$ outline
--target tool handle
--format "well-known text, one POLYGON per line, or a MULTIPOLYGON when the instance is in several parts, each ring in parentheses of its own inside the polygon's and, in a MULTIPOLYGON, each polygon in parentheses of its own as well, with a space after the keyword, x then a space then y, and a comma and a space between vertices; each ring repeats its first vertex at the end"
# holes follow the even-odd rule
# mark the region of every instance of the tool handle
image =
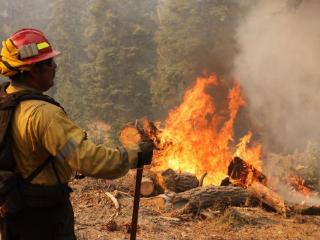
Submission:
POLYGON ((136 178, 135 193, 134 197, 134 201, 132 218, 131 227, 131 231, 130 240, 136 240, 136 236, 138 221, 139 206, 140 200, 140 195, 141 185, 143 173, 143 164, 142 167, 138 168, 137 167, 136 178))

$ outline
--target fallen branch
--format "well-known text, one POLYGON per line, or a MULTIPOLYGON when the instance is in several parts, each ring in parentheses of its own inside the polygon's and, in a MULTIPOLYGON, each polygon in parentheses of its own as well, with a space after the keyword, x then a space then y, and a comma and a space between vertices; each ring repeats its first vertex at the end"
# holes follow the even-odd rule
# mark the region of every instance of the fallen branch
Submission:
POLYGON ((113 203, 117 211, 121 210, 120 209, 120 205, 118 201, 111 193, 107 192, 106 193, 106 194, 110 199, 113 203))
POLYGON ((206 171, 200 178, 199 183, 199 187, 202 187, 204 182, 204 180, 208 173, 206 171))
POLYGON ((106 194, 110 199, 113 203, 115 207, 116 211, 109 219, 107 222, 110 222, 111 221, 119 215, 120 207, 120 205, 118 201, 111 193, 107 192, 106 193, 106 194))

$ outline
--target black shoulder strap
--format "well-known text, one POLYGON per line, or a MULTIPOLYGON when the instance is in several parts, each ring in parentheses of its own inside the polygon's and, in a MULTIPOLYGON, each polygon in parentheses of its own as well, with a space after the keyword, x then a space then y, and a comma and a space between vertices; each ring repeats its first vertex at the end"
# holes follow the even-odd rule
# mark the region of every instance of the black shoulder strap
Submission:
POLYGON ((3 110, 11 108, 15 108, 21 101, 30 100, 40 100, 48 102, 57 106, 64 110, 62 106, 52 98, 50 96, 40 93, 32 91, 27 90, 23 91, 21 91, 9 94, 5 93, 2 92, 2 87, 0 90, 0 110, 3 110))
POLYGON ((53 156, 51 155, 39 166, 25 179, 27 182, 31 182, 47 165, 52 161, 53 161, 53 156))
MULTIPOLYGON (((22 91, 17 92, 9 94, 6 93, 6 89, 9 85, 11 83, 5 83, 0 85, 0 110, 11 114, 7 116, 11 119, 7 119, 9 124, 8 123, 7 128, 11 127, 12 118, 13 114, 12 114, 16 107, 21 101, 30 100, 40 100, 48 102, 55 105, 59 107, 64 111, 64 110, 61 105, 52 98, 44 94, 28 90, 22 91)), ((28 176, 25 180, 29 182, 31 182, 47 165, 51 162, 53 166, 55 175, 56 175, 58 181, 60 184, 60 180, 54 165, 53 161, 54 157, 50 155, 47 159, 28 176)))

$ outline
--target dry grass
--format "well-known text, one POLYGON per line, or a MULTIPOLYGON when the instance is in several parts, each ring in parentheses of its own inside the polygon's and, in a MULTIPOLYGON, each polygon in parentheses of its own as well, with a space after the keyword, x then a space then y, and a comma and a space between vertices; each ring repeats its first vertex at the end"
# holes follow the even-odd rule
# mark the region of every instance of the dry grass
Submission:
MULTIPOLYGON (((179 216, 180 220, 172 219, 166 217, 165 213, 158 211, 155 206, 146 206, 142 205, 139 214, 139 227, 137 239, 152 240, 156 239, 173 240, 183 239, 184 240, 219 240, 264 240, 268 239, 291 240, 315 240, 319 239, 320 233, 320 216, 303 216, 297 215, 289 218, 285 218, 275 213, 266 211, 260 208, 253 208, 235 207, 223 208, 219 207, 200 211, 196 215, 192 215, 179 216)), ((120 214, 114 220, 117 227, 115 231, 108 231, 107 224, 115 211, 114 206, 110 199, 106 196, 105 192, 114 189, 120 189, 129 188, 133 183, 130 175, 116 181, 96 180, 88 178, 81 180, 76 180, 71 183, 75 190, 72 195, 72 199, 74 207, 76 220, 76 232, 79 240, 100 240, 113 239, 117 240, 129 239, 129 235, 127 232, 127 225, 130 224, 132 211, 133 198, 127 195, 119 195, 118 200, 120 204, 120 214)))

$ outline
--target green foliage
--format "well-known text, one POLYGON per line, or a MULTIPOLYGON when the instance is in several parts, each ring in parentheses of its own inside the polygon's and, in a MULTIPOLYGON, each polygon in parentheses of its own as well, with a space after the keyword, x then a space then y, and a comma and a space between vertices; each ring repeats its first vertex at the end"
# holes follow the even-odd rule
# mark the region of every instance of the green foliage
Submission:
POLYGON ((79 19, 81 19, 81 9, 85 0, 79 0, 68 1, 60 0, 55 0, 50 2, 52 11, 51 20, 47 27, 47 34, 55 49, 59 50, 63 54, 56 58, 58 68, 55 87, 49 93, 55 97, 64 107, 71 118, 75 119, 79 122, 83 121, 82 113, 83 109, 82 107, 81 96, 82 90, 80 87, 80 70, 79 66, 80 62, 75 60, 83 58, 85 53, 82 47, 83 45, 82 39, 83 39, 81 27, 74 27, 79 25, 79 19))
POLYGON ((56 59, 58 66, 55 86, 49 93, 63 105, 70 116, 84 127, 93 122, 104 122, 115 127, 109 135, 116 140, 119 128, 125 123, 144 116, 158 119, 179 102, 186 88, 198 76, 216 72, 219 76, 228 74, 232 67, 233 57, 236 51, 234 38, 235 28, 239 19, 252 4, 250 0, 148 0, 129 0, 125 1, 111 0, 53 0, 44 5, 43 0, 17 1, 8 1, 0 0, 2 6, 0 36, 6 37, 16 30, 23 27, 36 27, 44 31, 55 48, 63 53, 56 59))
POLYGON ((88 10, 86 20, 85 38, 87 43, 86 51, 87 55, 88 63, 81 65, 81 73, 82 71, 81 83, 90 86, 90 90, 85 95, 85 101, 88 119, 100 119, 109 122, 124 122, 132 120, 138 117, 149 115, 150 111, 150 100, 149 87, 150 79, 154 73, 154 68, 156 57, 156 46, 153 40, 154 29, 156 28, 155 23, 152 19, 152 12, 155 6, 155 2, 148 0, 130 1, 100 0, 93 0, 88 10))
POLYGON ((307 146, 303 155, 304 156, 303 163, 304 164, 305 164, 305 172, 304 176, 306 180, 307 180, 313 184, 319 186, 320 182, 320 173, 319 169, 320 157, 320 143, 318 142, 309 142, 307 146))

